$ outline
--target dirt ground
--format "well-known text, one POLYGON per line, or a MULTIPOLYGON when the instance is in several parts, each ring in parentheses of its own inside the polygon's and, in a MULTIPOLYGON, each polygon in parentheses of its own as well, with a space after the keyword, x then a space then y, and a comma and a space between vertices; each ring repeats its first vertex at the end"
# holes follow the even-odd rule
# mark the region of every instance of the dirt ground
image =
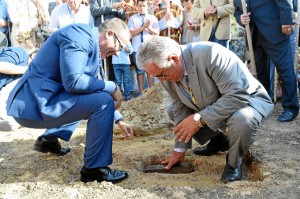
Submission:
MULTIPOLYGON (((173 136, 171 132, 172 124, 167 115, 166 109, 170 99, 159 83, 155 87, 145 92, 143 96, 123 103, 121 111, 126 121, 134 127, 135 139, 129 141, 123 139, 123 135, 117 127, 114 131, 114 141, 113 150, 114 162, 111 167, 117 169, 123 169, 129 171, 129 178, 121 183, 113 184, 105 182, 99 183, 95 182, 85 183, 80 182, 79 172, 82 166, 85 141, 85 120, 77 129, 69 143, 62 143, 63 145, 71 147, 71 152, 63 157, 58 157, 52 154, 44 154, 33 151, 32 147, 35 140, 43 131, 42 129, 34 129, 22 128, 12 132, 0 132, 0 198, 38 198, 49 199, 56 198, 60 199, 71 198, 147 198, 151 199, 158 198, 237 198, 300 198, 300 117, 289 123, 278 123, 277 118, 282 110, 280 101, 276 105, 275 110, 269 119, 262 124, 258 132, 256 140, 245 160, 243 181, 224 184, 219 180, 224 167, 226 153, 222 153, 209 157, 201 157, 193 155, 190 149, 187 153, 185 161, 192 164, 195 171, 188 174, 171 174, 143 173, 145 165, 158 163, 173 150, 173 136)), ((193 142, 194 147, 198 145, 193 142)))

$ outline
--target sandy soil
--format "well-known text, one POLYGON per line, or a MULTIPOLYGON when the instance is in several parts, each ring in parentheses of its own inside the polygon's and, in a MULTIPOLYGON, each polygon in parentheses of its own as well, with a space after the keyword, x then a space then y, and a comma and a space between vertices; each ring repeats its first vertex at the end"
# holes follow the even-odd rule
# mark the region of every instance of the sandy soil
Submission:
MULTIPOLYGON (((221 183, 220 179, 225 163, 226 153, 220 153, 211 157, 201 157, 193 155, 190 149, 187 153, 185 161, 192 164, 195 171, 188 174, 171 174, 143 173, 145 165, 157 163, 172 151, 173 143, 173 136, 171 132, 172 124, 169 120, 166 111, 169 99, 165 91, 158 85, 147 91, 143 96, 124 103, 121 110, 127 122, 134 127, 135 138, 130 141, 123 139, 123 135, 117 127, 114 132, 114 143, 113 148, 114 162, 112 168, 128 170, 129 178, 125 181, 114 185, 106 182, 81 183, 79 172, 82 165, 85 140, 85 128, 86 122, 82 122, 69 143, 62 143, 63 145, 71 147, 71 152, 63 157, 58 157, 52 154, 44 154, 33 151, 32 147, 35 140, 44 130, 23 128, 12 132, 0 132, 0 198, 65 198, 158 198, 268 198, 299 198, 300 194, 300 121, 299 117, 294 121, 286 124, 278 123, 276 119, 282 110, 280 102, 276 104, 275 110, 270 118, 265 121, 259 130, 256 140, 245 160, 243 181, 226 184, 221 183)), ((192 145, 197 146, 196 141, 192 145)))

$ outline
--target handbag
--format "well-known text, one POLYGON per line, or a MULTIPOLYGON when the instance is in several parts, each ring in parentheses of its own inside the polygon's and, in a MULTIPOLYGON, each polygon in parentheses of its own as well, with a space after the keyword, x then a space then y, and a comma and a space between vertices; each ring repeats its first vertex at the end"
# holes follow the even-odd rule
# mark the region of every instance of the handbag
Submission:
POLYGON ((217 23, 216 22, 215 26, 213 26, 211 34, 208 40, 208 41, 212 41, 212 40, 214 37, 217 29, 220 22, 221 18, 218 18, 217 23))

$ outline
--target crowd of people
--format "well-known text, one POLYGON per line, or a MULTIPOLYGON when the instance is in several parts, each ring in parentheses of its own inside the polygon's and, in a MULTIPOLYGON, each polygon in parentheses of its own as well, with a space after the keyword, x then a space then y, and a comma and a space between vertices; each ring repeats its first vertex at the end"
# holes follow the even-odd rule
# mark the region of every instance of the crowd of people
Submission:
POLYGON ((257 130, 262 121, 270 115, 273 109, 272 64, 277 70, 281 84, 283 113, 278 117, 278 122, 290 122, 298 116, 299 108, 297 93, 297 80, 294 67, 293 54, 296 45, 291 35, 295 32, 296 10, 295 1, 256 0, 247 1, 247 13, 243 13, 241 0, 183 0, 179 2, 166 0, 70 0, 56 0, 54 7, 45 0, 0 0, 0 30, 9 42, 0 49, 0 96, 1 100, 0 131, 13 130, 22 126, 32 128, 43 128, 47 130, 35 141, 34 150, 45 153, 50 152, 63 156, 70 152, 70 148, 61 146, 59 139, 69 141, 80 120, 87 120, 86 143, 83 166, 81 170, 81 182, 100 181, 118 182, 128 177, 127 171, 115 170, 108 167, 112 162, 112 138, 114 122, 124 131, 126 138, 131 139, 133 135, 132 127, 123 121, 123 117, 118 111, 122 101, 132 99, 132 83, 135 76, 138 87, 137 96, 141 96, 146 87, 152 87, 156 81, 160 81, 173 99, 168 110, 170 118, 174 123, 175 144, 172 154, 162 162, 170 170, 174 164, 183 161, 185 152, 191 148, 191 137, 202 146, 193 148, 194 155, 212 156, 220 151, 228 151, 225 165, 221 180, 225 183, 242 179, 242 157, 254 141, 257 130), (230 47, 232 27, 232 15, 241 27, 250 26, 252 34, 253 48, 257 73, 257 80, 252 76, 244 63, 230 47), (223 126, 227 126, 225 134, 223 126))

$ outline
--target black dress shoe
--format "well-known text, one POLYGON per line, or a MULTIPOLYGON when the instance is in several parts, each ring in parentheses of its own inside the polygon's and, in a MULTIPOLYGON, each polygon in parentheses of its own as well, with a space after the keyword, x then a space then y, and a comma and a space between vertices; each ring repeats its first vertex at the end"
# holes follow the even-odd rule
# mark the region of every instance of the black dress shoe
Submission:
POLYGON ((281 122, 286 122, 291 121, 296 118, 298 114, 294 113, 290 112, 292 111, 287 111, 287 110, 285 111, 279 116, 278 121, 281 122))
POLYGON ((231 167, 228 163, 226 163, 221 179, 222 182, 226 183, 240 180, 242 177, 242 164, 240 167, 236 168, 231 167))
POLYGON ((57 138, 49 138, 49 139, 46 137, 38 137, 34 145, 33 150, 35 150, 39 152, 45 153, 49 152, 57 154, 61 156, 63 156, 70 152, 70 148, 66 147, 61 147, 61 145, 57 138))
POLYGON ((115 170, 111 169, 108 167, 104 167, 93 169, 88 169, 84 167, 81 170, 81 179, 79 179, 83 182, 89 182, 97 180, 98 182, 105 181, 114 183, 119 182, 127 178, 128 177, 128 173, 125 171, 119 170, 115 170))
POLYGON ((219 133, 216 137, 212 138, 208 144, 206 146, 202 147, 195 147, 197 148, 193 149, 193 153, 196 155, 206 156, 210 156, 215 154, 219 152, 223 152, 228 150, 229 148, 229 141, 228 137, 223 134, 224 133, 219 133))

